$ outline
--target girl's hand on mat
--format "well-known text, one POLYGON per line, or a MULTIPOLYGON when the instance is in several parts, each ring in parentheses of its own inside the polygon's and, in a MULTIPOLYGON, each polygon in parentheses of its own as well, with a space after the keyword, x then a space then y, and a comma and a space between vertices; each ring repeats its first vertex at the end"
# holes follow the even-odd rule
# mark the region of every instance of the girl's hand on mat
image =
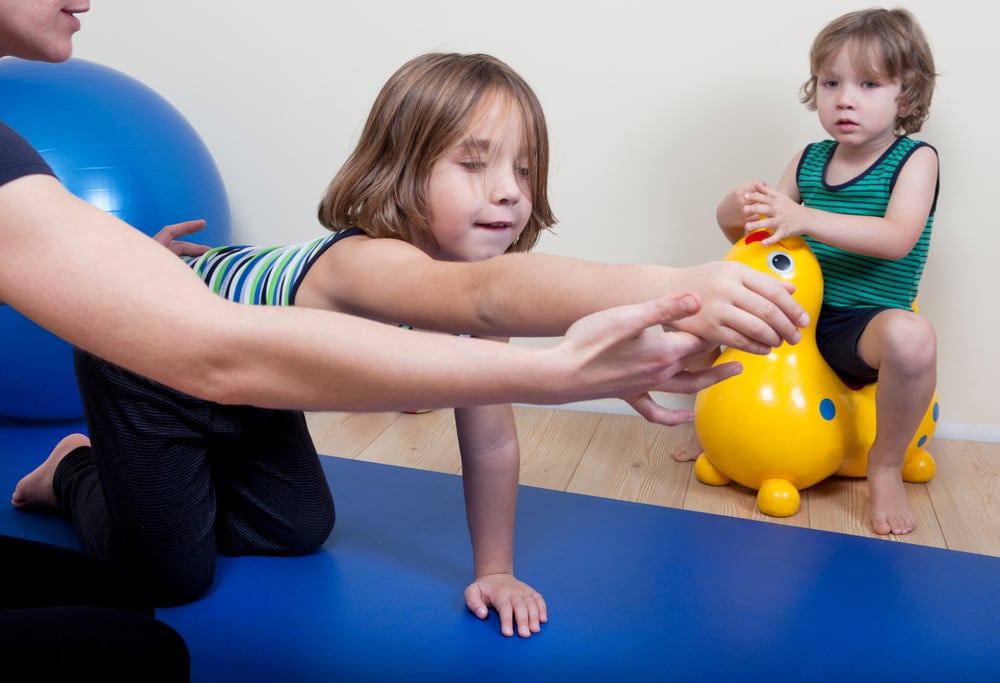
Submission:
POLYGON ((210 247, 189 242, 177 240, 176 238, 191 234, 200 230, 205 227, 206 223, 205 219, 198 219, 165 226, 152 238, 179 256, 198 256, 208 251, 210 247))
POLYGON ((487 619, 491 607, 499 614, 502 634, 506 636, 513 636, 515 622, 519 636, 526 638, 532 634, 540 632, 542 624, 547 622, 547 608, 543 597, 530 586, 520 581, 513 574, 492 574, 479 577, 465 589, 465 598, 468 609, 481 619, 487 619))

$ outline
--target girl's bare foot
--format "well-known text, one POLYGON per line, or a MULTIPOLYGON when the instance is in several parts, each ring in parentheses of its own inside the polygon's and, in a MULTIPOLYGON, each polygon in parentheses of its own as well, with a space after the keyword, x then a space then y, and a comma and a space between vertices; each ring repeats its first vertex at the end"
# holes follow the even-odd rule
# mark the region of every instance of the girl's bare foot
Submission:
POLYGON ((870 462, 867 475, 870 497, 872 527, 875 533, 884 535, 888 534, 903 535, 912 532, 916 526, 914 517, 906 493, 899 468, 872 466, 870 462))
POLYGON ((31 506, 56 507, 58 503, 53 488, 54 473, 58 465, 64 457, 77 448, 90 446, 90 441, 88 437, 82 434, 75 433, 65 437, 57 444, 43 463, 34 470, 22 478, 17 484, 11 500, 13 506, 19 508, 31 506))

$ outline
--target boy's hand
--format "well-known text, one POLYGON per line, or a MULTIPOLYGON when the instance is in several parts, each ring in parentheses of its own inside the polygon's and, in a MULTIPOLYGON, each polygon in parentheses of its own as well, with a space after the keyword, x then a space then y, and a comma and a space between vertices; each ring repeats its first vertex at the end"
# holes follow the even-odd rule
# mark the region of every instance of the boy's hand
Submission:
POLYGON ((807 209, 781 192, 762 183, 758 183, 753 191, 747 193, 743 209, 747 220, 745 227, 747 232, 759 229, 769 230, 772 234, 761 243, 765 245, 775 244, 782 239, 802 235, 806 228, 803 213, 807 209))

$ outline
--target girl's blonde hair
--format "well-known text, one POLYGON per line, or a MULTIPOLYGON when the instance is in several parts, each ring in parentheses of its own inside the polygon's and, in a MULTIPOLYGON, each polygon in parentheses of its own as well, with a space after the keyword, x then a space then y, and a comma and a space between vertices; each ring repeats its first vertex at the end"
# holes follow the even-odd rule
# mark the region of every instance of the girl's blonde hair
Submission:
POLYGON ((856 68, 869 70, 874 75, 900 81, 899 112, 895 128, 896 134, 911 134, 919 131, 928 117, 936 78, 933 55, 924 33, 915 18, 905 9, 887 9, 876 8, 848 13, 836 19, 823 28, 814 40, 810 53, 810 78, 801 87, 801 101, 811 110, 816 110, 816 93, 819 72, 847 45, 856 68))
POLYGON ((481 54, 430 53, 409 61, 393 74, 377 96, 355 150, 330 183, 318 207, 319 221, 330 230, 358 227, 371 237, 392 237, 418 244, 433 242, 428 221, 427 191, 431 168, 446 153, 469 138, 471 125, 480 105, 494 97, 520 115, 527 149, 528 186, 533 205, 532 213, 520 237, 507 251, 529 251, 538 241, 541 231, 556 223, 547 199, 548 137, 542 108, 532 89, 513 69, 492 56, 481 54))

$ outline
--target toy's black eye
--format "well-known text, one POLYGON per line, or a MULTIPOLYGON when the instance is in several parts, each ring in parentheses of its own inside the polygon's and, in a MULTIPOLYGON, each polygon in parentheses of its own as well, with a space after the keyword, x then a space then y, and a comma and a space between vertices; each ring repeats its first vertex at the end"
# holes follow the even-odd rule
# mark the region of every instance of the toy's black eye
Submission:
POLYGON ((775 251, 768 255, 768 264, 772 270, 780 276, 787 277, 793 273, 794 269, 794 261, 790 255, 781 251, 775 251))

